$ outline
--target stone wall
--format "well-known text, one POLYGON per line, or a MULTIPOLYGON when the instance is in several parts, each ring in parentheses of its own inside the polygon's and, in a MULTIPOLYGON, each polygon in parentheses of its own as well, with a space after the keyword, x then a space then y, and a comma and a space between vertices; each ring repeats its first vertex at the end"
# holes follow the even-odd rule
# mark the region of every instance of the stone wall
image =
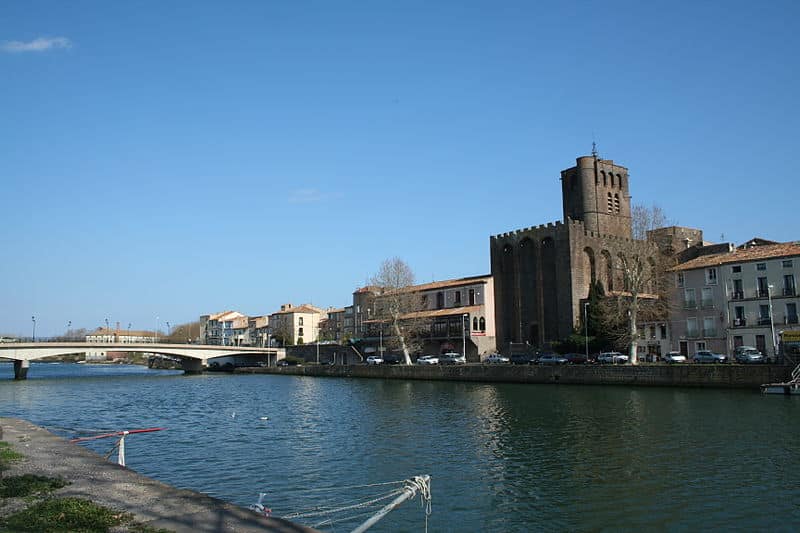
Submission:
POLYGON ((297 367, 236 369, 237 373, 261 373, 337 377, 355 377, 389 379, 461 381, 510 383, 654 386, 677 387, 742 388, 758 390, 761 384, 786 381, 790 375, 792 367, 777 365, 644 365, 636 366, 618 365, 517 366, 507 365, 410 366, 400 365, 389 365, 375 366, 357 365, 345 366, 313 365, 297 367))

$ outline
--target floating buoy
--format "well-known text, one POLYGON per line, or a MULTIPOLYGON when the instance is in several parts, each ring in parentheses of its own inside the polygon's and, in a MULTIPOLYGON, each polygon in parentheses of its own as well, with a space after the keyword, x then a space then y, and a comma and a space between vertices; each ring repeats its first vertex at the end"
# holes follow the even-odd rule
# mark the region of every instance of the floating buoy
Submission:
POLYGON ((264 421, 269 420, 269 417, 267 416, 263 416, 259 418, 260 420, 264 421))

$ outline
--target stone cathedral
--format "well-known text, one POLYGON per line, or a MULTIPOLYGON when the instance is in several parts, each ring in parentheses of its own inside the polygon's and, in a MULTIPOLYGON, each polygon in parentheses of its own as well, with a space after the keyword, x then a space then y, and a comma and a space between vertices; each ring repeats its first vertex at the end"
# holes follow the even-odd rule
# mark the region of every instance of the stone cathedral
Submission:
POLYGON ((535 347, 569 336, 581 321, 582 304, 586 299, 592 282, 599 278, 608 294, 622 289, 622 281, 613 266, 624 240, 631 239, 631 212, 628 169, 609 160, 600 159, 596 154, 577 158, 576 165, 561 172, 563 212, 563 221, 526 228, 490 237, 491 269, 494 281, 498 350, 506 351, 511 343, 528 343, 535 347))

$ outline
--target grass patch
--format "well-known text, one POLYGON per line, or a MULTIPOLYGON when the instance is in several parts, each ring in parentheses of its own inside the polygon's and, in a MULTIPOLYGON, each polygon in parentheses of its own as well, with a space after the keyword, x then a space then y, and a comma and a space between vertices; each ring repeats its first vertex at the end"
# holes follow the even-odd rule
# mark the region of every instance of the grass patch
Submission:
POLYGON ((1 466, 7 463, 21 459, 25 456, 15 451, 11 448, 10 444, 4 441, 0 441, 0 466, 1 466))
POLYGON ((53 491, 69 484, 67 481, 59 478, 53 478, 30 474, 8 477, 0 479, 0 497, 6 498, 15 497, 24 497, 39 494, 48 494, 53 491))
POLYGON ((51 533, 67 531, 77 533, 107 532, 110 528, 132 522, 132 516, 127 513, 119 513, 80 498, 55 498, 45 500, 17 513, 10 516, 3 521, 2 526, 13 531, 51 533))

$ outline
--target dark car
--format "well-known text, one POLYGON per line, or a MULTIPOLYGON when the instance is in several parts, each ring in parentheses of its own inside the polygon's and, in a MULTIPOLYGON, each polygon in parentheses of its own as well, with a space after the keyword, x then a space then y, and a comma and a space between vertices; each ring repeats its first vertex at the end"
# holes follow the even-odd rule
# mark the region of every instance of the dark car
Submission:
POLYGON ((397 354, 385 354, 383 358, 385 364, 400 364, 404 362, 404 358, 403 355, 397 354))
POLYGON ((569 364, 586 364, 590 361, 585 354, 577 353, 568 353, 563 356, 569 364))
POLYGON ((510 362, 515 365, 526 364, 535 364, 536 360, 536 356, 531 354, 515 354, 510 357, 510 362))

